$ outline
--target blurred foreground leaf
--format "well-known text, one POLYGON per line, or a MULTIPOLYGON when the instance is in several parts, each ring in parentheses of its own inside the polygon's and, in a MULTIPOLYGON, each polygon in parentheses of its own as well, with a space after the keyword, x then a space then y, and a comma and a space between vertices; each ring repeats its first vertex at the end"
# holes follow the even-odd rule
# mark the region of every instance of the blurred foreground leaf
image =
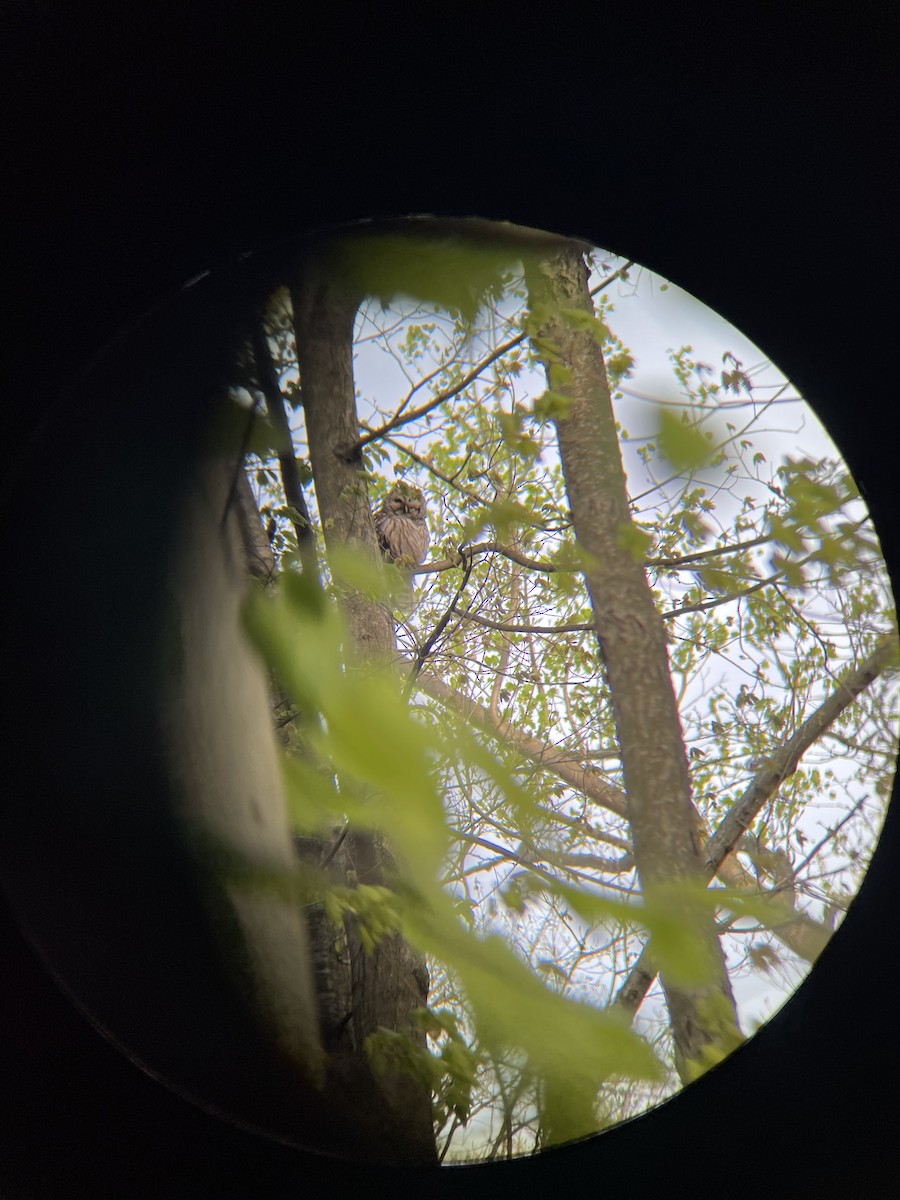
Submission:
MULTIPOLYGON (((344 888, 334 898, 339 908, 351 907, 365 918, 368 939, 397 926, 413 946, 441 961, 456 976, 468 1000, 479 1042, 494 1053, 512 1049, 526 1056, 529 1070, 545 1082, 543 1092, 553 1111, 549 1126, 557 1139, 573 1138, 597 1129, 592 1110, 600 1085, 608 1079, 658 1080, 664 1072, 647 1043, 632 1031, 625 1013, 599 1009, 559 994, 544 983, 498 936, 479 937, 461 922, 455 901, 441 885, 441 870, 452 841, 435 775, 442 758, 450 752, 492 779, 525 825, 536 813, 536 800, 513 776, 509 769, 460 722, 439 730, 422 724, 403 697, 402 679, 390 670, 360 671, 346 667, 342 655, 344 635, 337 608, 292 577, 283 577, 278 595, 254 594, 246 611, 246 626, 266 661, 297 703, 320 714, 321 724, 311 728, 307 738, 316 763, 285 755, 284 774, 289 810, 299 829, 309 831, 346 820, 352 825, 380 830, 387 838, 400 866, 395 889, 381 897, 344 888)), ((373 1051, 380 1063, 405 1061, 404 1051, 380 1043, 373 1051)), ((621 902, 603 901, 603 912, 622 921, 630 914, 621 902)), ((578 896, 587 909, 601 902, 578 896)))

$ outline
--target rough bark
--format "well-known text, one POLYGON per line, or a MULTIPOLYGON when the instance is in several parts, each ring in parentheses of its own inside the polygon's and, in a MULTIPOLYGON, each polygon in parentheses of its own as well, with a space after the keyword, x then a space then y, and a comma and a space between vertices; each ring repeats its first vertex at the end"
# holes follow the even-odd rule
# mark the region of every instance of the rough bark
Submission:
MULTIPOLYGON (((381 1028, 407 1034, 422 1046, 425 1036, 411 1026, 410 1011, 427 1003, 428 978, 423 961, 398 934, 383 938, 368 955, 361 944, 354 918, 347 918, 342 939, 318 909, 308 917, 320 1008, 320 1031, 328 1056, 328 1087, 354 1096, 362 1118, 380 1132, 389 1157, 397 1162, 427 1164, 436 1162, 430 1092, 422 1083, 401 1074, 374 1076, 365 1057, 366 1038, 381 1028)), ((359 435, 352 367, 353 322, 361 296, 330 268, 327 250, 306 260, 291 291, 307 435, 314 483, 327 551, 348 544, 376 564, 381 562, 365 482, 361 449, 347 450, 359 435)), ((304 838, 299 848, 306 862, 326 869, 337 883, 389 884, 393 862, 381 835, 335 830, 330 838, 304 838)), ((349 633, 347 655, 351 669, 371 670, 388 661, 396 651, 391 609, 351 590, 344 593, 341 602, 349 633)))
MULTIPOLYGON (((532 323, 547 368, 549 389, 565 397, 565 411, 556 420, 559 447, 575 534, 588 563, 584 574, 606 671, 623 766, 636 865, 647 898, 672 882, 705 883, 703 860, 695 829, 688 765, 668 661, 665 633, 642 566, 629 549, 627 534, 631 524, 625 480, 602 353, 594 331, 574 323, 562 310, 577 310, 587 318, 593 317, 587 272, 580 249, 573 245, 526 264, 532 323)), ((724 959, 713 922, 683 906, 704 946, 709 978, 703 986, 680 987, 663 980, 680 1071, 689 1076, 708 1050, 728 1049, 740 1036, 724 959)))

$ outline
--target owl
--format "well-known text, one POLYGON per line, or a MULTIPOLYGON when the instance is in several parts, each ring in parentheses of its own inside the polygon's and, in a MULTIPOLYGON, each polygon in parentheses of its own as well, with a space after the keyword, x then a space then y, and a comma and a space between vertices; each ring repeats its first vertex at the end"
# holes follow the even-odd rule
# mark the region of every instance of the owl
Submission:
POLYGON ((425 518, 425 499, 421 490, 399 481, 391 488, 374 517, 376 533, 381 547, 387 559, 402 566, 418 565, 424 561, 429 545, 429 533, 425 518))

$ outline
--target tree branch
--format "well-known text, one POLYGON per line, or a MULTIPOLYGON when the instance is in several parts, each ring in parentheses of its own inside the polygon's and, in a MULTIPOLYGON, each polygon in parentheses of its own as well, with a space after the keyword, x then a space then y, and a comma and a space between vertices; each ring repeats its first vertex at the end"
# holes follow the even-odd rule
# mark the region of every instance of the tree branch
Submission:
POLYGON ((425 641, 417 650, 415 660, 408 681, 407 688, 411 689, 433 647, 450 620, 467 586, 472 568, 472 562, 470 558, 463 568, 463 577, 452 600, 436 625, 425 641))
POLYGON ((464 833, 459 830, 450 830, 463 842, 480 846, 491 851, 506 860, 514 863, 534 873, 549 883, 555 883, 555 877, 540 865, 541 854, 526 857, 519 853, 483 837, 477 835, 464 833))
MULTIPOLYGON (((847 672, 839 681, 836 689, 798 730, 769 760, 721 822, 705 847, 707 878, 716 875, 755 817, 781 784, 796 768, 802 755, 840 714, 887 668, 894 653, 894 639, 886 636, 862 665, 847 672)), ((633 1015, 651 986, 657 972, 651 955, 645 947, 613 1002, 633 1015)), ((792 929, 792 922, 774 931, 790 945, 790 938, 804 936, 797 931, 810 919, 798 914, 798 929, 792 929)), ((804 958, 809 955, 798 949, 804 958)))
POLYGON ((488 628, 504 632, 520 633, 557 634, 571 632, 592 632, 594 628, 593 623, 571 623, 548 627, 495 621, 475 614, 467 613, 460 615, 461 619, 488 628))
POLYGON ((269 418, 283 448, 278 455, 282 486, 286 502, 300 515, 293 522, 303 572, 314 578, 318 578, 318 561, 315 539, 308 509, 301 485, 288 422, 275 366, 262 321, 254 323, 252 335, 253 352, 257 370, 258 383, 263 393, 269 418))
POLYGON ((457 382, 439 393, 426 403, 403 413, 399 413, 380 427, 370 431, 346 448, 344 452, 349 456, 358 453, 368 444, 382 437, 387 433, 426 415, 470 386, 487 367, 524 341, 527 335, 522 333, 497 347, 478 363, 457 382))
MULTIPOLYGON (((479 361, 461 380, 447 388, 419 407, 404 412, 402 404, 396 415, 377 429, 368 429, 365 435, 344 450, 347 456, 357 454, 367 445, 393 430, 426 415, 467 388, 489 366, 526 340, 529 335, 526 330, 509 339, 479 361)), ((596 295, 629 270, 634 264, 629 260, 595 287, 590 294, 596 295)))
POLYGON ((255 577, 267 582, 271 580, 275 572, 276 565, 274 553, 263 528, 258 506, 242 463, 238 463, 235 487, 235 505, 249 573, 255 577))
POLYGON ((533 559, 510 547, 495 541, 490 541, 470 546, 462 546, 457 552, 457 556, 451 559, 437 560, 417 569, 414 573, 419 574, 435 573, 460 565, 459 559, 473 556, 484 553, 497 553, 528 569, 549 574, 567 571, 572 573, 574 569, 561 567, 545 561, 533 559))
MULTIPOLYGON (((381 439, 402 453, 449 487, 480 504, 485 502, 479 493, 456 482, 456 479, 446 475, 414 451, 389 435, 383 435, 381 439)), ((367 432, 373 432, 366 422, 361 421, 359 426, 367 432)))
POLYGON ((645 566, 650 567, 668 569, 676 569, 720 555, 733 553, 763 545, 774 539, 769 535, 762 535, 744 542, 732 543, 669 559, 664 558, 650 559, 645 560, 645 566))
MULTIPOLYGON (((467 722, 493 738, 515 748, 536 765, 551 772, 594 802, 619 816, 627 816, 627 802, 622 792, 606 782, 590 768, 574 766, 571 754, 554 748, 505 721, 494 721, 488 709, 447 685, 439 676, 430 671, 421 670, 416 682, 425 693, 456 712, 467 722)), ((401 660, 411 668, 414 664, 410 659, 401 656, 401 660)))
POLYGON ((711 600, 691 604, 668 610, 660 615, 665 620, 669 620, 675 617, 693 612, 706 611, 732 601, 741 599, 776 582, 783 577, 783 572, 779 572, 771 576, 767 577, 744 589, 731 593, 718 596, 711 600))
MULTIPOLYGON (((835 719, 888 665, 893 643, 887 638, 859 668, 848 673, 840 683, 839 690, 818 709, 779 753, 786 763, 793 758, 793 768, 774 778, 770 769, 760 772, 733 810, 725 817, 705 846, 709 879, 718 874, 726 884, 748 890, 757 884, 731 855, 746 827, 779 785, 797 766, 800 756, 835 719), (748 819, 747 799, 754 796, 754 811, 748 819), (768 790, 760 786, 768 778, 768 790)), ((518 749, 525 757, 585 794, 587 798, 619 816, 627 816, 627 800, 624 793, 574 763, 570 755, 543 744, 507 722, 494 722, 488 710, 453 689, 429 672, 421 672, 417 681, 424 691, 497 740, 518 749)), ((795 917, 779 925, 773 932, 791 950, 808 961, 815 960, 827 941, 828 931, 805 914, 798 911, 795 917)), ((614 1003, 634 1015, 658 973, 648 950, 643 951, 614 999, 614 1003)), ((575 826, 590 835, 590 830, 568 814, 546 813, 549 819, 575 826)), ((603 861, 606 869, 616 860, 624 870, 626 859, 603 861)))
POLYGON ((795 771, 803 754, 837 718, 888 666, 894 651, 894 639, 887 635, 860 666, 848 671, 839 679, 835 690, 798 729, 779 751, 769 757, 763 769, 759 771, 743 794, 720 823, 705 849, 707 870, 712 874, 746 831, 765 803, 774 793, 783 781, 795 771))

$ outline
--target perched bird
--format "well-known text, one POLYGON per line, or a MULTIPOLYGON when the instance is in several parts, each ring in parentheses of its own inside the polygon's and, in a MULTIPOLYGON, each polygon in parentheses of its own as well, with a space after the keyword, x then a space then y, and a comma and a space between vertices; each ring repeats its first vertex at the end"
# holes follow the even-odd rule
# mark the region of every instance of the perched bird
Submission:
MULTIPOLYGON (((429 545, 429 533, 425 517, 425 499, 421 490, 401 481, 393 486, 376 512, 374 518, 376 533, 385 558, 402 569, 416 566, 424 561, 429 545)), ((412 583, 410 577, 409 590, 412 596, 412 583)))

